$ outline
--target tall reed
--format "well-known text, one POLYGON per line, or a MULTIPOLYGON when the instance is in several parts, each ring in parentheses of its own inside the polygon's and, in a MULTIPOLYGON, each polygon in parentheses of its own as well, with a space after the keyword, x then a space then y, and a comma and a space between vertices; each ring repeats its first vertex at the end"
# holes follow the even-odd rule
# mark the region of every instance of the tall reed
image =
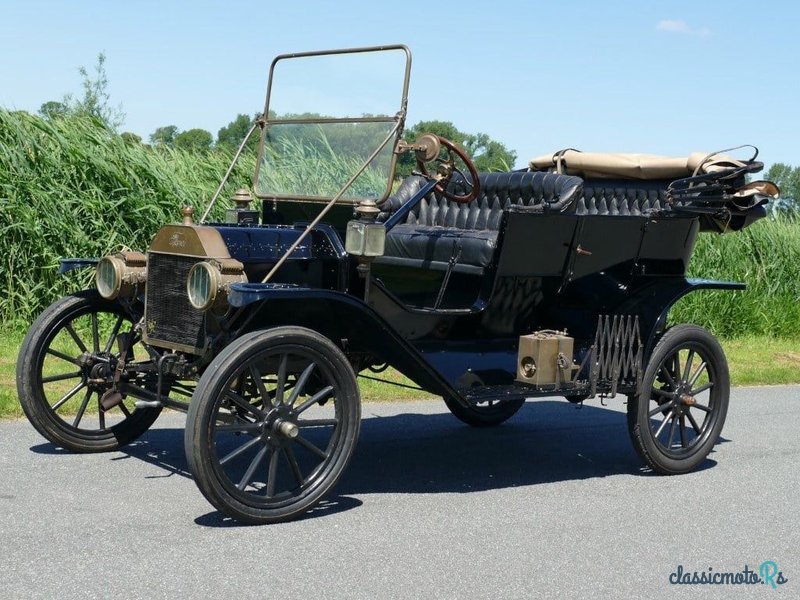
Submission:
MULTIPOLYGON (((56 271, 60 257, 98 257, 125 247, 145 250, 156 231, 164 224, 180 220, 180 207, 189 204, 200 210, 209 199, 230 162, 231 152, 223 150, 195 153, 129 142, 104 128, 100 123, 87 117, 47 120, 23 112, 0 111, 0 321, 22 329, 53 299, 88 283, 88 271, 61 278, 56 271)), ((726 338, 752 334, 800 336, 800 224, 783 219, 763 220, 742 232, 728 235, 701 234, 690 267, 691 276, 748 282, 749 288, 742 292, 699 292, 686 297, 673 309, 671 320, 701 323, 726 338)), ((249 185, 256 157, 245 154, 221 195, 228 198, 236 188, 249 185)), ((319 164, 336 173, 335 154, 321 157, 305 148, 296 148, 299 157, 317 162, 299 165, 300 172, 311 164, 319 164)), ((365 189, 373 189, 377 183, 364 181, 365 189)), ((269 185, 280 189, 281 183, 272 180, 269 185)))

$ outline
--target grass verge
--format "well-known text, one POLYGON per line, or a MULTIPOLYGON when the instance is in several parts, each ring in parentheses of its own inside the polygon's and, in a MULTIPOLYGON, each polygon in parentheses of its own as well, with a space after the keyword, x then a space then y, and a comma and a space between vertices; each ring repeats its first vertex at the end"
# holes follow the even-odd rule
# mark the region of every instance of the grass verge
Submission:
MULTIPOLYGON (((750 385, 794 384, 800 383, 800 340, 760 336, 722 341, 729 362, 732 384, 737 386, 750 385)), ((15 332, 1 332, 0 337, 0 418, 13 418, 23 416, 17 397, 15 379, 16 359, 23 335, 15 332)), ((359 384, 363 400, 367 402, 379 402, 436 398, 430 394, 418 390, 395 386, 359 377, 359 384)), ((394 370, 374 375, 366 371, 365 375, 407 385, 414 384, 394 370)))

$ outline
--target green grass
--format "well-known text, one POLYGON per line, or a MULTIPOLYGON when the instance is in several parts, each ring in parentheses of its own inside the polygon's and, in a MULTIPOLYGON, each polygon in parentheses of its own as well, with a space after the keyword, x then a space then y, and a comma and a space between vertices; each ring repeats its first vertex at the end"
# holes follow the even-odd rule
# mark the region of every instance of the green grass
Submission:
MULTIPOLYGON (((179 222, 181 206, 192 205, 198 217, 215 191, 232 158, 231 150, 221 149, 205 152, 191 152, 127 141, 87 116, 48 120, 22 112, 0 111, 0 291, 0 323, 25 328, 45 306, 68 291, 85 287, 73 279, 92 275, 87 272, 60 277, 57 270, 60 257, 98 257, 127 248, 145 251, 157 231, 165 224, 179 222)), ((292 167, 269 171, 261 183, 268 189, 289 189, 298 181, 310 185, 312 171, 314 185, 333 190, 362 164, 353 156, 339 157, 324 148, 306 148, 286 141, 285 148, 295 158, 292 167)), ((256 158, 252 149, 239 160, 210 219, 221 220, 225 203, 236 188, 250 186, 256 158)), ((385 181, 378 183, 379 175, 369 170, 358 180, 355 193, 365 193, 367 189, 385 189, 385 181)))
MULTIPOLYGON (((800 383, 800 339, 783 339, 761 336, 742 339, 723 341, 731 372, 732 385, 763 385, 800 383)), ((0 418, 13 418, 22 416, 16 393, 15 374, 16 359, 23 336, 17 332, 0 332, 0 418)), ((438 399, 432 395, 424 392, 377 382, 360 377, 359 382, 363 402, 385 402, 422 399, 438 399)), ((394 370, 390 369, 383 373, 375 375, 367 372, 363 374, 407 385, 414 384, 394 370)))

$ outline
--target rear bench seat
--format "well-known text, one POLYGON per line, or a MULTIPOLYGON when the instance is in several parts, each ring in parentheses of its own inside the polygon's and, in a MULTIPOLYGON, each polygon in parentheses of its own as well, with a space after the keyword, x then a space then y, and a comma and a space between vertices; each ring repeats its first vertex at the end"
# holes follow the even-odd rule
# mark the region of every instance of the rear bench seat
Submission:
MULTIPOLYGON (((375 263, 446 271, 452 260, 454 272, 481 275, 492 259, 503 211, 513 205, 527 207, 533 211, 550 212, 565 212, 574 210, 582 192, 582 179, 573 176, 542 172, 515 171, 506 173, 480 173, 481 193, 477 199, 467 204, 453 202, 431 191, 409 214, 405 223, 397 224, 387 235, 384 256, 376 259, 375 263)), ((417 192, 426 183, 422 177, 413 176, 404 180, 394 195, 389 197, 380 206, 382 212, 379 219, 384 220, 417 192)), ((466 193, 463 181, 457 176, 449 183, 449 190, 461 195, 466 193)))
POLYGON ((586 179, 583 184, 583 191, 575 206, 575 214, 622 216, 638 216, 663 208, 667 197, 667 188, 672 180, 592 179, 586 179))

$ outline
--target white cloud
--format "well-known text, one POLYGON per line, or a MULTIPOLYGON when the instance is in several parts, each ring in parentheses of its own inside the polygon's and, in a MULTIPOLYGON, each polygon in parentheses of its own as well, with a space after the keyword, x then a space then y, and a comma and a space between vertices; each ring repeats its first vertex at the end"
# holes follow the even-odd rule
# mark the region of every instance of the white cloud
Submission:
POLYGON ((656 29, 664 32, 682 35, 686 35, 704 38, 710 36, 712 33, 711 29, 705 26, 696 28, 691 26, 682 20, 662 20, 657 23, 656 29))

